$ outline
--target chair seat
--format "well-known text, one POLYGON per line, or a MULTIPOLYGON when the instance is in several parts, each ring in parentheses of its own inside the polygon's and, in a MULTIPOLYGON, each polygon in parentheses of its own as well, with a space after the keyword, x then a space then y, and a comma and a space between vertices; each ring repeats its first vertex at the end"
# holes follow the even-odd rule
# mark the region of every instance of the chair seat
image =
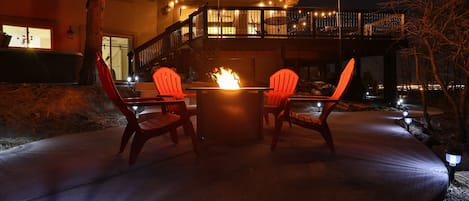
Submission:
POLYGON ((150 131, 160 129, 168 125, 168 124, 172 124, 182 119, 179 117, 181 116, 169 113, 153 113, 151 114, 145 115, 145 117, 139 119, 139 125, 143 132, 144 131, 150 131))
POLYGON ((319 119, 319 117, 320 113, 304 113, 290 112, 290 117, 292 120, 292 122, 294 122, 298 124, 301 123, 308 125, 321 125, 322 123, 319 119))

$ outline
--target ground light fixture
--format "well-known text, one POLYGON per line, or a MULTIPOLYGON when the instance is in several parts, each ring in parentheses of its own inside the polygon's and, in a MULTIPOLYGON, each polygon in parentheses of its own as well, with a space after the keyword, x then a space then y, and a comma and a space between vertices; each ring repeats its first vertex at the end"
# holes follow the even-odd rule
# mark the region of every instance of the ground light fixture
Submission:
POLYGON ((136 117, 138 120, 139 115, 138 108, 139 110, 138 106, 134 106, 136 105, 132 106, 132 108, 134 111, 136 117))
POLYGON ((444 155, 446 156, 446 160, 451 167, 455 167, 457 165, 461 162, 461 155, 458 153, 450 153, 448 152, 444 155))
POLYGON ((449 167, 449 180, 451 183, 454 179, 454 172, 455 174, 454 167, 456 167, 461 161, 461 153, 457 151, 449 149, 445 154, 445 158, 447 163, 448 163, 449 167))
POLYGON ((405 118, 409 115, 409 111, 406 109, 405 108, 402 112, 403 118, 405 118))
POLYGON ((398 107, 404 106, 403 105, 404 100, 401 98, 400 97, 396 103, 398 107))
POLYGON ((407 131, 409 131, 409 127, 413 120, 412 117, 407 116, 405 117, 404 118, 404 122, 405 122, 407 127, 407 131))
POLYGON ((320 113, 321 111, 322 103, 321 102, 317 102, 317 106, 320 113))

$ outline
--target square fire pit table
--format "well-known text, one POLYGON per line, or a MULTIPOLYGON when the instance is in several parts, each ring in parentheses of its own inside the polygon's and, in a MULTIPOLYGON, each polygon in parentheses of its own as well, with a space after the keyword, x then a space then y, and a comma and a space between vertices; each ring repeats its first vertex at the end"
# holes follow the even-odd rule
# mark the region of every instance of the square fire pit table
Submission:
POLYGON ((257 141, 263 138, 263 117, 264 91, 271 90, 271 88, 265 87, 243 87, 239 89, 231 90, 223 89, 216 87, 192 87, 187 90, 196 90, 197 94, 196 98, 197 104, 197 134, 209 140, 230 144, 240 144, 257 141))

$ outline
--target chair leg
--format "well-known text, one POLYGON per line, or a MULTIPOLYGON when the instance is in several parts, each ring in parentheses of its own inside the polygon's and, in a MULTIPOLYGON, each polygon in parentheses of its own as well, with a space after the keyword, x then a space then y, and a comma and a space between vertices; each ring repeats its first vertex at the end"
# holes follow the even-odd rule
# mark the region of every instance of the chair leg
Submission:
POLYGON ((266 123, 266 125, 269 125, 269 118, 268 114, 270 114, 268 112, 264 112, 264 119, 266 123))
POLYGON ((178 141, 177 130, 178 129, 174 128, 170 130, 170 135, 171 139, 174 144, 178 144, 178 141))
POLYGON ((193 126, 192 122, 189 119, 187 122, 183 124, 184 133, 187 135, 189 135, 191 138, 193 147, 193 151, 195 152, 198 157, 199 155, 197 144, 197 139, 193 126))
POLYGON ((121 143, 120 148, 118 154, 119 152, 119 154, 123 152, 130 138, 135 131, 130 127, 132 126, 127 125, 121 138, 121 143))
POLYGON ((282 120, 277 120, 276 118, 275 125, 275 129, 274 134, 272 138, 271 148, 272 152, 276 147, 279 137, 279 135, 280 135, 283 122, 282 120))
POLYGON ((335 150, 331 133, 327 123, 325 123, 322 127, 320 132, 322 136, 325 140, 330 149, 333 154, 335 153, 335 150))
POLYGON ((140 133, 136 133, 133 139, 129 156, 129 165, 133 165, 135 163, 138 156, 142 149, 144 144, 148 139, 149 138, 146 138, 142 137, 140 133))

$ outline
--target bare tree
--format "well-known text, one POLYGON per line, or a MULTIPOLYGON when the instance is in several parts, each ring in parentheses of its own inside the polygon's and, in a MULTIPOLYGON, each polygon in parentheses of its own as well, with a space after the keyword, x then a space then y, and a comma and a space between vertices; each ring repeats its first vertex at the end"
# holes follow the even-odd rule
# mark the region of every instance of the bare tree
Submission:
POLYGON ((95 53, 101 51, 103 31, 102 30, 104 17, 103 12, 105 5, 105 0, 87 0, 86 3, 87 18, 86 21, 86 32, 85 43, 84 58, 82 67, 80 71, 79 78, 79 83, 82 85, 91 85, 96 83, 96 64, 95 53))
POLYGON ((422 65, 418 66, 420 70, 424 71, 428 70, 432 73, 434 81, 439 85, 447 100, 459 129, 455 137, 461 142, 469 143, 468 109, 469 75, 469 1, 465 0, 392 0, 386 5, 396 9, 407 11, 404 27, 405 36, 408 40, 411 47, 415 49, 414 55, 429 65, 422 65), (455 88, 456 84, 465 85, 460 88, 455 88))

